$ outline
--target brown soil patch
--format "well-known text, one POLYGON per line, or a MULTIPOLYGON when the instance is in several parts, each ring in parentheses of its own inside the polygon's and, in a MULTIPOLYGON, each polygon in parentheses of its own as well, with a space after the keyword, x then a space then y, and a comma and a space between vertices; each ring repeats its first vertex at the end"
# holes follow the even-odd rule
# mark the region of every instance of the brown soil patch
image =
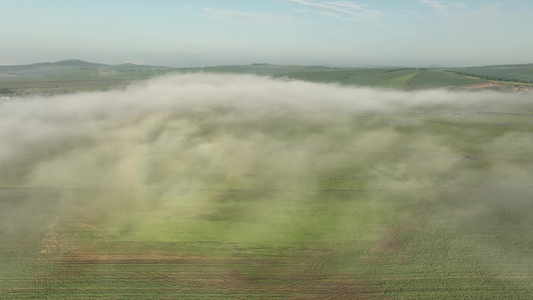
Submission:
POLYGON ((482 84, 466 87, 468 89, 479 89, 483 88, 498 87, 502 86, 502 84, 496 83, 492 83, 492 82, 490 83, 482 84))
POLYGON ((155 263, 159 262, 163 263, 167 263, 171 261, 196 260, 201 259, 201 256, 187 255, 183 254, 167 255, 155 253, 129 254, 131 253, 115 253, 111 254, 105 253, 100 253, 88 250, 75 250, 62 254, 61 260, 75 263, 92 262, 109 263, 132 262, 150 262, 155 263))
POLYGON ((533 87, 531 86, 515 86, 513 90, 513 91, 518 92, 533 92, 533 87))

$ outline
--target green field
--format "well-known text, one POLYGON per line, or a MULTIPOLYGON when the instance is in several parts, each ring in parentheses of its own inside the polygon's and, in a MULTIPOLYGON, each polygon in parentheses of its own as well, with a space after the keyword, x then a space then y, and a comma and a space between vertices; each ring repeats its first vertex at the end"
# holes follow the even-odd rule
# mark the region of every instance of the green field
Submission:
MULTIPOLYGON (((427 91, 416 93, 382 92, 253 77, 225 77, 221 75, 192 75, 126 90, 15 103, 0 107, 0 135, 5 142, 0 149, 0 299, 147 299, 151 298, 226 299, 527 299, 533 297, 533 208, 531 179, 533 174, 533 108, 523 94, 427 91)), ((387 71, 386 80, 395 85, 423 84, 426 77, 448 78, 449 73, 434 70, 416 71, 410 69, 387 71)), ((341 71, 348 77, 376 75, 375 71, 341 71)), ((322 83, 326 70, 314 77, 322 83)))
POLYGON ((376 68, 335 68, 320 66, 273 65, 267 64, 237 65, 190 68, 176 68, 127 64, 119 65, 96 64, 77 60, 67 60, 58 62, 16 66, 0 66, 0 95, 13 97, 51 95, 122 89, 132 84, 161 76, 192 73, 243 74, 251 74, 304 81, 403 90, 424 90, 437 88, 457 90, 471 89, 478 90, 488 89, 501 91, 524 90, 529 91, 533 90, 532 65, 496 66, 434 69, 398 67, 376 68))
POLYGON ((518 82, 533 83, 533 64, 525 64, 523 65, 512 65, 490 66, 469 67, 459 68, 453 68, 449 70, 456 72, 460 74, 468 74, 488 79, 509 81, 518 82))

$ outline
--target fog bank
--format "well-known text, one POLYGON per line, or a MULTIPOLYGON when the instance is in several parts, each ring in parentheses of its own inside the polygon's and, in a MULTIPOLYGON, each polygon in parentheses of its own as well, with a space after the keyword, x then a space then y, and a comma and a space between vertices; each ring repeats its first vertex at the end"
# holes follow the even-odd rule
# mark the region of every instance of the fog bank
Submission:
MULTIPOLYGON (((499 168, 498 176, 521 174, 521 178, 529 178, 529 169, 517 164, 506 163, 504 168, 497 165, 516 159, 525 159, 532 149, 531 133, 524 130, 497 130, 517 114, 520 122, 530 122, 531 116, 523 113, 519 108, 532 98, 526 94, 505 94, 490 92, 452 92, 441 90, 410 92, 389 91, 274 79, 245 75, 190 74, 156 79, 117 91, 67 95, 48 98, 23 99, 13 104, 0 106, 0 176, 3 188, 73 189, 78 188, 126 189, 167 188, 198 189, 328 189, 323 183, 337 176, 347 181, 346 188, 400 188, 444 186, 457 183, 458 179, 482 169, 499 168), (482 136, 474 131, 477 122, 496 128, 490 135, 482 136), (477 168, 464 167, 466 163, 479 163, 477 168), (477 138, 484 143, 482 147, 473 140, 477 138), (356 184, 354 178, 364 178, 356 184)), ((334 184, 331 188, 343 188, 334 184)))

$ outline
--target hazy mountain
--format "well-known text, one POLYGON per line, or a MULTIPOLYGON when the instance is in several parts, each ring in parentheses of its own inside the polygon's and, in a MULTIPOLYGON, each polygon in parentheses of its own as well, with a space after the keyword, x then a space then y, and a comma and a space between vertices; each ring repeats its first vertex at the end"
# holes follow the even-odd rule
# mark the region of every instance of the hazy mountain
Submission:
POLYGON ((424 68, 435 69, 440 69, 444 68, 443 66, 436 64, 432 64, 427 66, 424 68))

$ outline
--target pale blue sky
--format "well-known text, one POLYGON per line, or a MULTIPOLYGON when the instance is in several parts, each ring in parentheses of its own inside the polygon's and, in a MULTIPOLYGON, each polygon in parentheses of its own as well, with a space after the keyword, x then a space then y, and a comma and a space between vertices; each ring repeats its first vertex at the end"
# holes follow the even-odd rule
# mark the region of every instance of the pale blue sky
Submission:
POLYGON ((533 63, 533 38, 533 0, 500 1, 460 0, 456 1, 436 0, 349 0, 341 1, 301 0, 94 0, 0 0, 0 36, 2 40, 0 48, 0 64, 22 64, 76 58, 89 61, 115 64, 128 62, 181 67, 260 63, 343 66, 390 65, 423 66, 433 64, 449 66, 464 66, 513 63, 533 63))

